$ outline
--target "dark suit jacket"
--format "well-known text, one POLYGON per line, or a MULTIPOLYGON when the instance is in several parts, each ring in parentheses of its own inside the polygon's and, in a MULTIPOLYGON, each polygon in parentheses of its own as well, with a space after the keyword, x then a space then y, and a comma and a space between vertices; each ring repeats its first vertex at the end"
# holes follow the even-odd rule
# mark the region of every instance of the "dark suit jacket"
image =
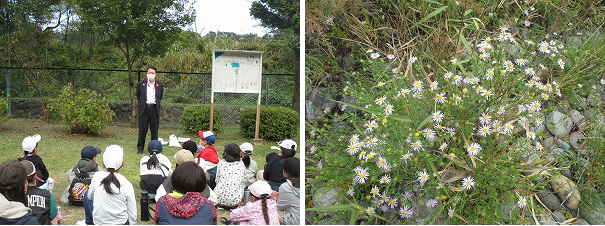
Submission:
MULTIPOLYGON (((138 117, 142 117, 143 114, 146 108, 147 83, 147 80, 143 80, 138 83, 138 84, 136 93, 138 101, 138 117)), ((157 85, 155 94, 156 100, 156 108, 158 117, 160 116, 161 104, 161 100, 163 96, 163 84, 158 81, 156 81, 157 85)))

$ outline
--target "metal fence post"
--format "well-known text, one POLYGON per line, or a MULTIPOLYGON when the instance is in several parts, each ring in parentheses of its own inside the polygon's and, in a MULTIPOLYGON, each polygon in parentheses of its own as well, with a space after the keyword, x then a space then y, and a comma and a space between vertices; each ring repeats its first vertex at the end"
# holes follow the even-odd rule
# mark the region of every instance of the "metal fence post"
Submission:
POLYGON ((7 113, 9 116, 12 112, 11 107, 11 102, 10 85, 10 77, 11 79, 10 70, 10 60, 9 58, 8 66, 6 74, 6 93, 8 106, 7 109, 7 113))

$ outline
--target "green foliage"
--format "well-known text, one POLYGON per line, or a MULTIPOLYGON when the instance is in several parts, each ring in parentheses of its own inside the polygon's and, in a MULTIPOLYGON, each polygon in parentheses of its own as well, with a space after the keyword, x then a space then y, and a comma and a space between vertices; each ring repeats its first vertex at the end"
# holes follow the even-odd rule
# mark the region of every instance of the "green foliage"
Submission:
POLYGON ((1 124, 8 119, 9 116, 7 111, 8 109, 8 103, 6 99, 5 97, 4 99, 4 92, 0 92, 0 95, 3 95, 1 96, 0 97, 0 124, 1 124))
POLYGON ((62 124, 73 133, 83 134, 81 133, 99 134, 105 127, 111 123, 115 114, 110 108, 106 99, 96 92, 85 89, 81 89, 76 92, 71 83, 65 87, 57 99, 53 101, 53 103, 49 105, 49 110, 54 114, 58 115, 61 119, 62 124))
MULTIPOLYGON (((297 134, 297 130, 299 121, 299 116, 297 112, 288 108, 280 107, 267 107, 261 106, 260 119, 259 138, 272 140, 276 141, 293 138, 297 134)), ((256 125, 256 118, 257 108, 250 108, 243 111, 240 116, 240 131, 245 137, 254 138, 256 125)))
MULTIPOLYGON (((185 107, 185 108, 182 114, 182 122, 183 130, 188 133, 197 134, 198 130, 209 130, 210 126, 210 105, 193 105, 185 107)), ((223 117, 220 111, 215 108, 213 118, 214 118, 213 125, 213 132, 220 132, 222 128, 223 117)))

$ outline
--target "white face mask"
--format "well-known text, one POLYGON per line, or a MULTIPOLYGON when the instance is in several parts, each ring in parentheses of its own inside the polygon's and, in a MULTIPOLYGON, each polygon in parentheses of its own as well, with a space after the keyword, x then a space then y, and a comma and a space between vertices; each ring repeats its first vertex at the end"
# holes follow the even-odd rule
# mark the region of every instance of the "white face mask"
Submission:
POLYGON ((147 73, 147 78, 148 80, 153 82, 154 80, 155 82, 155 76, 157 75, 153 74, 149 73, 148 75, 147 73))

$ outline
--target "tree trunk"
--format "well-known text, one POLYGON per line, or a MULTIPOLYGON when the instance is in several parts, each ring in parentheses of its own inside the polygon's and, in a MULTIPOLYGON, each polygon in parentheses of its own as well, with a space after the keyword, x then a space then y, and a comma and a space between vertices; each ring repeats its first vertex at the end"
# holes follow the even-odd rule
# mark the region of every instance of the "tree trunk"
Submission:
POLYGON ((137 117, 138 107, 136 103, 135 105, 135 96, 134 91, 135 82, 132 73, 132 65, 128 63, 128 70, 129 84, 130 92, 131 112, 131 128, 137 128, 137 117))
MULTIPOLYGON (((292 109, 296 111, 297 112, 299 112, 300 108, 300 91, 301 93, 300 86, 300 68, 297 68, 294 73, 295 85, 294 89, 295 91, 293 95, 292 103, 293 103, 292 109)), ((295 51, 297 62, 300 62, 299 50, 297 51, 295 51)))

